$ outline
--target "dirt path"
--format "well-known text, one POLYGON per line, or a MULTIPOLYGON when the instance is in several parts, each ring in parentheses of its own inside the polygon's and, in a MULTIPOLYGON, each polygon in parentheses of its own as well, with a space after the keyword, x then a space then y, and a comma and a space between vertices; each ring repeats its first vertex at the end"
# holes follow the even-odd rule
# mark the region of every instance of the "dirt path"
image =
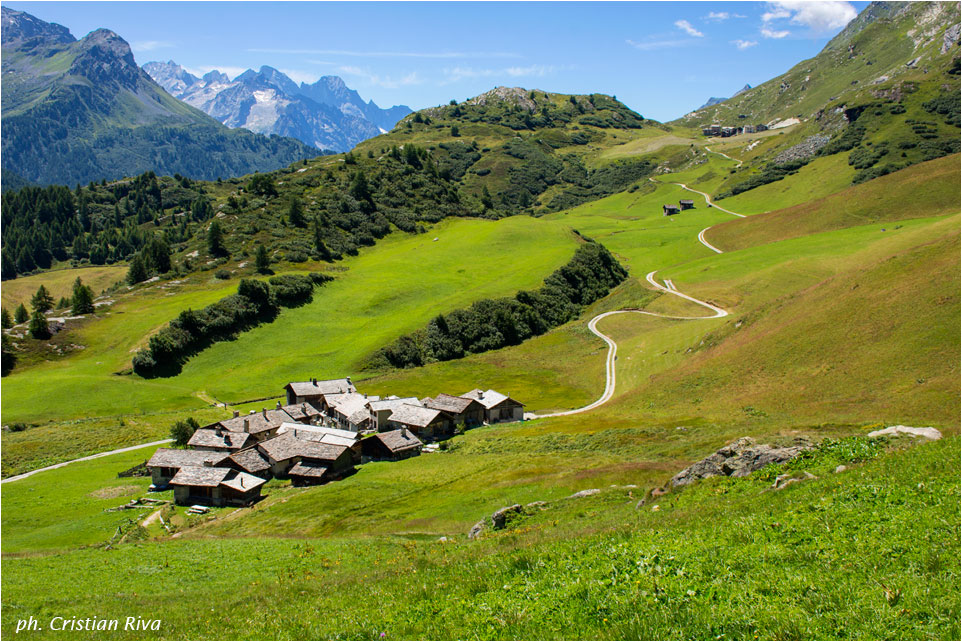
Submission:
POLYGON ((0 481, 0 484, 21 480, 37 473, 57 469, 73 463, 91 460, 112 455, 133 451, 154 446, 158 446, 172 442, 172 438, 163 440, 117 449, 88 456, 37 469, 9 477, 0 481))
MULTIPOLYGON (((616 381, 615 363, 617 358, 617 343, 611 338, 598 330, 597 323, 603 319, 613 315, 631 313, 672 319, 689 320, 696 320, 726 317, 729 312, 715 305, 680 292, 671 280, 665 280, 663 286, 655 277, 657 270, 649 273, 645 278, 655 289, 667 294, 679 297, 706 308, 714 313, 710 315, 697 317, 665 315, 641 310, 619 310, 606 312, 596 316, 589 321, 588 327, 591 332, 602 339, 608 346, 606 361, 606 381, 603 393, 595 402, 583 407, 566 411, 544 414, 525 413, 525 419, 534 419, 573 415, 593 410, 610 400, 614 393, 616 381)), ((670 183, 680 186, 684 189, 703 196, 707 204, 734 216, 744 218, 744 215, 713 205, 708 195, 693 189, 682 183, 670 183)), ((719 254, 724 252, 712 245, 703 237, 709 228, 702 229, 697 238, 700 243, 719 254)), ((650 177, 651 182, 661 183, 650 177)))

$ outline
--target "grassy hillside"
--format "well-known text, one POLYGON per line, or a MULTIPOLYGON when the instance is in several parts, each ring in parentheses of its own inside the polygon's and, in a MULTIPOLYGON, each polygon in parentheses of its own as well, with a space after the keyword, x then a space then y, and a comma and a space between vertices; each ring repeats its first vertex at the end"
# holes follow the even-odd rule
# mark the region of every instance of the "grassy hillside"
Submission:
MULTIPOLYGON (((162 618, 162 632, 25 633, 27 639, 58 637, 139 638, 167 637, 224 638, 239 630, 261 638, 296 637, 376 639, 443 638, 704 638, 722 636, 744 638, 958 638, 958 473, 945 463, 957 461, 958 438, 910 447, 849 440, 829 444, 790 468, 812 472, 817 478, 776 492, 770 489, 777 467, 743 479, 710 480, 635 508, 645 488, 607 488, 594 497, 566 500, 554 495, 545 507, 471 543, 460 536, 442 544, 436 537, 228 538, 198 537, 123 545, 111 551, 91 548, 55 556, 7 557, 3 582, 8 606, 1 617, 4 635, 11 635, 18 616, 30 612, 43 619, 68 608, 108 618, 148 612, 162 618), (53 580, 63 587, 53 595, 43 589, 53 580), (198 613, 198 600, 215 610, 198 613), (838 464, 848 465, 846 472, 832 474, 838 464)), ((429 456, 398 465, 427 463, 429 456)), ((232 521, 220 514, 214 523, 232 521)), ((511 499, 525 501, 523 491, 511 499)))

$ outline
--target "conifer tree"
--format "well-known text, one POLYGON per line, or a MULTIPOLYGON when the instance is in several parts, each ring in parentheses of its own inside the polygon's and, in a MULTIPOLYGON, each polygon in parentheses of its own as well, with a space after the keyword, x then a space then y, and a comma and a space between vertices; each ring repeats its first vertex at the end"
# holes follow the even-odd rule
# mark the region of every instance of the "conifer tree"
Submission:
POLYGON ((127 282, 131 285, 144 281, 148 278, 148 273, 142 257, 139 252, 131 260, 127 276, 127 282))
POLYGON ((76 315, 93 313, 95 309, 94 302, 94 294, 92 289, 88 286, 83 284, 79 276, 75 282, 73 288, 73 295, 71 305, 72 314, 76 315))
POLYGON ((304 215, 304 210, 300 200, 296 197, 292 197, 289 207, 288 214, 288 220, 291 225, 295 227, 302 228, 306 226, 307 221, 304 215))
POLYGON ((31 299, 31 306, 34 311, 38 310, 42 313, 52 309, 54 305, 54 301, 48 290, 41 284, 37 291, 31 299))
POLYGON ((0 325, 3 329, 7 329, 13 327, 13 320, 10 314, 6 308, 0 308, 0 325))
POLYGON ((255 264, 257 272, 263 274, 268 274, 271 272, 270 265, 270 258, 264 245, 259 245, 257 251, 256 250, 255 264))
POLYGON ((207 239, 208 249, 211 255, 217 257, 229 255, 223 241, 223 232, 221 227, 219 221, 215 220, 210 225, 208 230, 207 239))
POLYGON ((51 334, 49 328, 47 319, 43 311, 35 308, 30 318, 29 331, 32 337, 36 339, 45 339, 50 338, 51 334))
POLYGON ((14 318, 16 324, 21 324, 27 321, 29 317, 27 310, 23 303, 20 303, 18 307, 15 309, 14 318))

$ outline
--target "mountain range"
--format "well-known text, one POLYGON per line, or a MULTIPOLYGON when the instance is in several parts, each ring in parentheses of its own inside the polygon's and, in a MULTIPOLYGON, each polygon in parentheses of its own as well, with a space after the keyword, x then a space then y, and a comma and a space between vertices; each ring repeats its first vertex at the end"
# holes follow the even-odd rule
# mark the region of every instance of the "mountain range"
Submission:
MULTIPOLYGON (((708 107, 719 104, 730 99, 725 97, 710 97, 703 105, 698 108, 699 110, 708 107)), ((737 96, 751 89, 751 85, 746 84, 743 88, 731 96, 732 98, 737 96)))
POLYGON ((241 129, 232 130, 194 108, 170 96, 136 64, 128 43, 111 30, 98 29, 77 41, 66 28, 5 7, 2 11, 2 119, 3 187, 17 187, 27 183, 77 183, 128 176, 147 171, 208 179, 276 169, 298 160, 318 156, 318 149, 291 138, 258 135, 241 129))
POLYGON ((224 73, 214 70, 201 77, 195 76, 173 61, 147 63, 142 67, 154 80, 173 96, 203 111, 229 127, 241 127, 257 133, 290 136, 321 149, 348 151, 360 142, 389 130, 403 117, 412 111, 406 106, 395 106, 389 109, 380 109, 373 101, 365 102, 337 76, 324 76, 313 84, 297 84, 281 71, 265 65, 257 71, 249 69, 232 80, 224 73))

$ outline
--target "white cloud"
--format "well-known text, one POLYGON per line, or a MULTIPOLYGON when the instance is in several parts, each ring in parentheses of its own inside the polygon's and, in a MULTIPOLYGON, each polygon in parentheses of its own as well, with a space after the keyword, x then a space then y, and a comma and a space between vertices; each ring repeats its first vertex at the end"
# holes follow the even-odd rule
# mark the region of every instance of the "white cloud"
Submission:
POLYGON ((543 77, 555 71, 556 67, 548 65, 535 65, 522 67, 518 66, 503 68, 478 68, 458 66, 444 69, 445 80, 440 84, 445 85, 467 79, 497 77, 510 77, 514 78, 525 77, 543 77))
POLYGON ((690 43, 683 40, 676 39, 668 40, 651 40, 639 42, 628 39, 626 43, 635 48, 644 51, 683 46, 686 46, 690 43))
POLYGON ((844 0, 780 0, 768 3, 768 10, 762 16, 763 22, 768 23, 775 20, 790 19, 791 23, 808 27, 816 32, 824 32, 844 27, 857 15, 857 11, 851 3, 844 0))
POLYGON ((673 24, 678 28, 684 31, 689 35, 695 37, 702 37, 705 35, 696 29, 686 20, 678 20, 673 24))
POLYGON ((708 20, 719 21, 723 21, 728 19, 732 16, 727 12, 711 12, 703 19, 708 20))
POLYGON ((731 42, 740 50, 746 50, 758 44, 758 41, 749 41, 747 40, 737 39, 731 42))
POLYGON ((374 73, 367 69, 362 68, 355 66, 345 65, 338 67, 338 71, 344 74, 355 76, 360 78, 369 85, 377 86, 389 89, 394 89, 404 86, 420 84, 424 81, 418 76, 417 72, 411 72, 400 77, 384 76, 374 73))
POLYGON ((165 48, 171 48, 175 46, 173 43, 165 41, 140 41, 131 43, 131 47, 133 51, 140 52, 152 51, 165 48))
POLYGON ((335 55, 357 57, 420 58, 443 59, 466 58, 520 58, 520 54, 509 52, 402 52, 378 51, 336 50, 306 49, 277 49, 251 48, 246 50, 255 53, 264 53, 298 55, 335 55))
POLYGON ((762 27, 760 30, 761 35, 766 38, 775 39, 781 39, 786 37, 792 33, 787 30, 774 30, 768 27, 762 27))

